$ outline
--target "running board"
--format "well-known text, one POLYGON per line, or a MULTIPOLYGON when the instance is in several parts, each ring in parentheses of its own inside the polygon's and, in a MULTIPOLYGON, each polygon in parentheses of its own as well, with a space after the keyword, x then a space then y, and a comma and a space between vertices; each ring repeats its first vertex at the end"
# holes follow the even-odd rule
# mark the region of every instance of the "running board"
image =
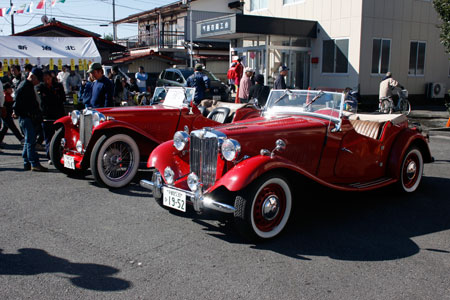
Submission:
POLYGON ((359 189, 370 189, 371 187, 380 186, 384 186, 392 183, 397 181, 391 178, 384 177, 370 182, 361 183, 357 183, 349 184, 349 187, 359 189))

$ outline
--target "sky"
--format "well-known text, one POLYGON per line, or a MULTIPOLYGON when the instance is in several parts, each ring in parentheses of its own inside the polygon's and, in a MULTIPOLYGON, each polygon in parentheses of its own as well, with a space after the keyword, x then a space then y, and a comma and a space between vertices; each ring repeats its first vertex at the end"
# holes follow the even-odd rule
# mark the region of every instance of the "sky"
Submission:
MULTIPOLYGON (((46 12, 49 19, 53 17, 57 20, 75 26, 97 33, 103 36, 113 33, 113 27, 110 23, 113 19, 113 11, 112 0, 66 0, 65 3, 57 3, 53 8, 50 5, 51 0, 47 0, 46 12)), ((130 15, 145 11, 171 3, 176 2, 176 0, 115 0, 116 10, 116 20, 124 18, 130 15)), ((45 12, 45 9, 37 10, 36 6, 40 0, 11 0, 16 9, 33 1, 32 13, 24 14, 14 14, 15 33, 17 33, 42 24, 41 19, 45 12)), ((122 24, 117 26, 117 34, 118 38, 126 38, 138 35, 137 24, 122 24)), ((11 22, 10 15, 6 17, 0 17, 0 35, 11 35, 11 22)), ((10 0, 0 0, 0 8, 6 8, 10 6, 10 0)))

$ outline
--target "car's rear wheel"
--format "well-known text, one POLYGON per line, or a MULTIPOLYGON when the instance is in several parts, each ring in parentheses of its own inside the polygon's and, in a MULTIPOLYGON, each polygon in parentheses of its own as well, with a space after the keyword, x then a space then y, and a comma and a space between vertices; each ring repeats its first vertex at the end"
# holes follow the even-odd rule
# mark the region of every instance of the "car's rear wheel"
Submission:
POLYGON ((65 132, 63 127, 59 127, 61 128, 57 129, 52 138, 50 143, 49 152, 50 159, 55 168, 61 172, 67 175, 72 176, 84 176, 84 170, 74 170, 63 167, 65 166, 61 162, 61 157, 62 159, 64 149, 61 142, 64 137, 65 132))
POLYGON ((110 135, 104 135, 99 139, 98 139, 92 151, 90 163, 92 173, 95 179, 100 185, 109 187, 110 188, 120 188, 129 184, 133 179, 138 171, 140 154, 139 149, 134 139, 127 135, 123 134, 110 135))
POLYGON ((423 156, 420 150, 415 147, 411 147, 406 153, 402 160, 400 177, 399 186, 401 191, 409 193, 415 191, 418 187, 421 181, 423 172, 423 156))
POLYGON ((237 230, 247 239, 254 241, 268 240, 275 237, 280 234, 285 227, 289 218, 292 208, 292 193, 287 180, 281 175, 273 173, 265 175, 251 184, 236 196, 234 205, 236 209, 234 219, 237 230))

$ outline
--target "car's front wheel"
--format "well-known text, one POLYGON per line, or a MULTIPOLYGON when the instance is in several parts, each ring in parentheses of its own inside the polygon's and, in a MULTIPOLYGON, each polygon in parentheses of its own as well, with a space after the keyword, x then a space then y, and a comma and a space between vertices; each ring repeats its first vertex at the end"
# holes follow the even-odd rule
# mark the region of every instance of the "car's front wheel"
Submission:
POLYGON ((400 178, 399 185, 401 191, 406 192, 414 192, 418 187, 421 181, 423 172, 423 156, 420 150, 415 147, 413 147, 408 150, 403 158, 401 168, 400 178))
POLYGON ((61 159, 63 155, 63 147, 61 142, 64 137, 65 132, 64 127, 60 127, 60 128, 56 130, 51 140, 49 148, 49 153, 50 159, 55 168, 61 172, 67 175, 72 176, 78 176, 82 177, 84 174, 84 170, 74 170, 63 167, 65 166, 61 163, 61 159))
POLYGON ((251 184, 236 196, 234 205, 236 209, 234 219, 237 230, 246 238, 252 241, 265 240, 273 238, 280 234, 285 227, 289 218, 292 207, 292 193, 287 179, 278 174, 267 174, 251 184))
POLYGON ((109 187, 110 188, 120 188, 129 184, 133 179, 138 171, 140 154, 139 149, 134 139, 127 135, 123 134, 117 134, 115 135, 103 135, 95 144, 91 155, 90 164, 92 173, 95 179, 100 185, 109 187))

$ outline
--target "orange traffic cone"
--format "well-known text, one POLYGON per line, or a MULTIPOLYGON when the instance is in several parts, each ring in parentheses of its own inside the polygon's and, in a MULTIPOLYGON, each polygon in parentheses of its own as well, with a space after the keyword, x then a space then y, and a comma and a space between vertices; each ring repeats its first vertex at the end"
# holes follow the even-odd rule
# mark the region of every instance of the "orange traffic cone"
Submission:
POLYGON ((450 127, 450 117, 446 125, 447 128, 450 127))

